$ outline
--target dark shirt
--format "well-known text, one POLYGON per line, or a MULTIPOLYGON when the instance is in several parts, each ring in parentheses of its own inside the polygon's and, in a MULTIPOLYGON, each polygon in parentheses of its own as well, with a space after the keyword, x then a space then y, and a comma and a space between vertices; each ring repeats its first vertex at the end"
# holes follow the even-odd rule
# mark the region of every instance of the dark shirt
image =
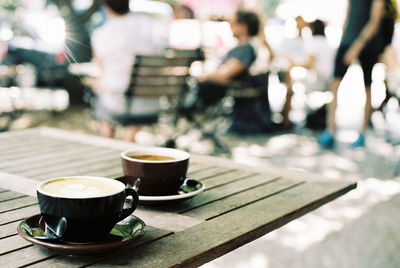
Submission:
POLYGON ((225 63, 228 59, 234 58, 238 60, 243 63, 246 67, 246 70, 242 73, 233 78, 236 80, 244 78, 248 75, 248 70, 251 65, 255 60, 256 58, 256 54, 254 49, 251 45, 247 43, 247 44, 240 45, 232 49, 224 56, 221 64, 225 63))
POLYGON ((344 45, 351 45, 360 34, 362 30, 367 23, 370 17, 370 13, 373 0, 349 0, 350 7, 347 22, 346 27, 343 34, 341 44, 344 45))

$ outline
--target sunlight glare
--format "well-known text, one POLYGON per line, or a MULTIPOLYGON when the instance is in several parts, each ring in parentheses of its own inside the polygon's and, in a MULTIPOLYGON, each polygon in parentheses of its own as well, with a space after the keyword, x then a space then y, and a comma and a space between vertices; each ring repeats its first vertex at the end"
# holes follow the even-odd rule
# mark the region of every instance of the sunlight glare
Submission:
POLYGON ((26 20, 37 29, 38 33, 43 40, 56 48, 63 48, 66 34, 65 21, 60 17, 49 17, 42 14, 27 14, 26 20))
POLYGON ((8 41, 12 39, 14 35, 12 31, 9 27, 3 27, 2 29, 1 27, 0 34, 0 39, 6 41, 8 41))

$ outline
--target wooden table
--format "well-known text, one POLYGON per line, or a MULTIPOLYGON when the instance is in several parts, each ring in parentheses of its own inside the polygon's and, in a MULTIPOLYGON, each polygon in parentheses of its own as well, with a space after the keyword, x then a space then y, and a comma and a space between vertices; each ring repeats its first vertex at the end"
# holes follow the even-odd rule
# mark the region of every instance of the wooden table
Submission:
POLYGON ((80 257, 61 256, 26 241, 17 234, 17 225, 25 218, 39 213, 35 191, 37 182, 53 177, 72 175, 96 175, 117 178, 122 176, 119 153, 124 149, 139 146, 131 143, 47 128, 0 133, 0 262, 2 267, 9 266, 69 267, 91 265, 106 267, 130 266, 141 267, 188 267, 197 266, 212 260, 241 246, 329 202, 355 188, 356 182, 328 180, 315 175, 270 168, 259 168, 238 164, 226 159, 211 157, 192 155, 188 174, 193 178, 199 180, 206 186, 206 190, 193 198, 178 204, 158 207, 149 207, 141 206, 133 213, 147 223, 146 232, 140 239, 116 251, 98 256, 80 257))

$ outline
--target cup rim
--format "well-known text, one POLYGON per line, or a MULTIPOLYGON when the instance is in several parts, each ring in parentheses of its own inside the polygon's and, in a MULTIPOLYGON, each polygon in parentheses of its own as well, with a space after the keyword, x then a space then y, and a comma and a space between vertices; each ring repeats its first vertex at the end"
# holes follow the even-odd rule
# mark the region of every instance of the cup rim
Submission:
POLYGON ((120 193, 124 191, 126 187, 125 184, 115 179, 108 178, 104 177, 94 176, 87 176, 80 175, 76 176, 63 176, 59 177, 51 178, 39 183, 36 187, 36 191, 44 195, 57 198, 72 199, 88 199, 101 198, 115 195, 120 193), (67 179, 70 178, 75 178, 80 179, 78 178, 87 179, 92 179, 101 180, 109 182, 120 185, 121 186, 121 190, 112 193, 93 196, 78 196, 74 197, 60 194, 54 194, 44 190, 42 188, 43 185, 51 181, 59 179, 67 179))
POLYGON ((120 156, 124 159, 131 162, 150 163, 172 163, 186 160, 190 158, 190 154, 188 152, 181 150, 172 148, 160 147, 147 147, 143 148, 135 148, 127 149, 121 152, 120 156), (178 159, 168 160, 147 160, 132 158, 126 155, 131 152, 144 153, 150 153, 163 155, 168 156, 174 156, 178 155, 182 155, 176 158, 178 159))

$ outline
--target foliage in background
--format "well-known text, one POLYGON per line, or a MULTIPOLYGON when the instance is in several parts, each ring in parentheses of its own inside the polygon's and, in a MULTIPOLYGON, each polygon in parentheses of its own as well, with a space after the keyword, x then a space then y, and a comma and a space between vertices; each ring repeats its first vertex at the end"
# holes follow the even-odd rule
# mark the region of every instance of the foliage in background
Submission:
POLYGON ((17 0, 0 0, 0 6, 3 10, 12 12, 16 10, 19 5, 19 1, 17 0))

